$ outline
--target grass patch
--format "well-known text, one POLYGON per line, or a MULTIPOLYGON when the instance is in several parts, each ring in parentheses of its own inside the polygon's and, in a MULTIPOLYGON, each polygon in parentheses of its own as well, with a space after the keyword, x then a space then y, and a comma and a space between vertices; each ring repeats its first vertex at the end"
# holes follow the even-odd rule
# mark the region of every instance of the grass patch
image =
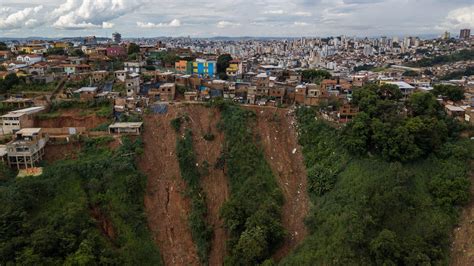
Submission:
POLYGON ((48 113, 42 113, 37 115, 38 119, 43 120, 53 119, 59 117, 60 115, 60 113, 58 112, 52 112, 48 113))

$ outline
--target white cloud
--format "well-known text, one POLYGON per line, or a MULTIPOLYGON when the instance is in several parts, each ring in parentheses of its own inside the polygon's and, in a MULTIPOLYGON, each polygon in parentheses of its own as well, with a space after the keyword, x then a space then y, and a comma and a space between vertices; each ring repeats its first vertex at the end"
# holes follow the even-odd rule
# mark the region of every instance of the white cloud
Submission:
POLYGON ((9 13, 11 9, 12 8, 7 7, 3 7, 1 8, 0 9, 0 15, 9 13))
POLYGON ((309 24, 305 22, 301 22, 297 21, 298 22, 294 22, 294 26, 308 26, 309 24))
POLYGON ((36 18, 39 12, 43 9, 43 5, 38 5, 40 6, 26 8, 12 13, 8 14, 10 10, 9 8, 2 8, 2 12, 0 14, 5 13, 9 15, 3 18, 0 17, 0 29, 5 29, 9 30, 16 29, 24 27, 33 27, 39 25, 40 23, 36 18))
POLYGON ((286 13, 284 10, 268 10, 263 12, 265 13, 263 14, 276 15, 282 15, 286 13))
POLYGON ((137 22, 137 26, 141 28, 165 28, 180 27, 181 25, 181 21, 178 19, 173 19, 171 22, 167 23, 157 23, 146 22, 148 23, 141 22, 137 22))
POLYGON ((236 27, 242 25, 239 23, 227 21, 220 21, 217 23, 217 27, 219 28, 236 27))
POLYGON ((107 22, 103 22, 102 24, 102 28, 105 29, 110 29, 114 27, 116 25, 113 23, 107 22))
POLYGON ((457 30, 461 28, 474 28, 474 5, 466 7, 460 8, 450 11, 442 24, 437 26, 436 28, 438 29, 445 30, 457 30))
POLYGON ((54 27, 62 29, 75 29, 98 28, 106 28, 111 26, 110 21, 133 11, 139 7, 144 1, 140 0, 131 1, 125 0, 68 0, 63 4, 61 5, 52 12, 52 16, 56 16, 57 20, 53 24, 54 27))
POLYGON ((309 17, 313 15, 312 14, 311 12, 307 12, 301 11, 299 12, 295 12, 294 15, 299 16, 309 17))

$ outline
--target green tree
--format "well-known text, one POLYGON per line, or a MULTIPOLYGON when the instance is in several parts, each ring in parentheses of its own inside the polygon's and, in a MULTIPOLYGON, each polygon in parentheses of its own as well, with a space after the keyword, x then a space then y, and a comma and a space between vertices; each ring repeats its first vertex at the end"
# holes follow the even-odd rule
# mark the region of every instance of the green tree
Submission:
POLYGON ((65 53, 66 53, 64 48, 59 48, 59 47, 57 48, 51 48, 47 50, 47 55, 65 55, 65 53))
POLYGON ((407 102, 407 106, 412 115, 415 116, 426 115, 431 116, 436 115, 440 108, 440 106, 433 94, 420 92, 414 92, 410 97, 407 102))
POLYGON ((415 77, 419 76, 419 72, 411 70, 406 70, 408 71, 405 71, 402 75, 406 77, 415 77))
POLYGON ((237 255, 236 257, 239 261, 238 265, 255 265, 261 260, 266 257, 267 249, 267 243, 265 238, 265 234, 263 229, 259 227, 255 227, 253 228, 249 228, 242 233, 237 244, 236 249, 237 255))
POLYGON ((4 93, 9 91, 16 85, 20 83, 20 79, 18 77, 15 73, 9 73, 11 74, 7 74, 3 80, 0 80, 0 92, 4 93))
POLYGON ((307 82, 320 83, 322 80, 331 78, 331 74, 327 71, 326 70, 308 69, 309 70, 304 70, 302 73, 302 77, 303 81, 307 82))
POLYGON ((349 151, 356 154, 363 154, 367 153, 370 140, 370 136, 371 132, 370 129, 371 123, 371 119, 367 113, 361 111, 344 129, 343 134, 344 138, 343 139, 345 144, 349 151))
POLYGON ((228 78, 226 73, 226 69, 229 67, 230 63, 231 60, 233 59, 231 55, 229 54, 222 54, 224 55, 220 55, 217 60, 217 66, 216 64, 217 70, 217 76, 218 74, 219 78, 224 79, 224 80, 228 78))
POLYGON ((7 45, 5 44, 7 43, 1 42, 0 43, 0 51, 4 51, 9 50, 7 45))
POLYGON ((80 49, 74 49, 70 54, 72 55, 70 56, 83 57, 85 55, 83 51, 80 49))
POLYGON ((384 228, 370 243, 370 250, 375 259, 377 265, 398 265, 398 261, 400 256, 401 251, 401 247, 399 245, 399 240, 398 240, 395 232, 385 229, 384 228))
POLYGON ((431 91, 435 96, 439 96, 440 95, 446 97, 450 100, 455 101, 459 101, 464 99, 464 89, 458 86, 450 85, 438 84, 440 85, 435 85, 433 90, 431 91))
POLYGON ((135 43, 130 43, 128 47, 128 53, 129 55, 133 54, 140 53, 140 46, 135 43))
POLYGON ((67 258, 65 262, 65 265, 79 265, 77 266, 86 265, 90 265, 94 263, 95 259, 95 257, 93 251, 93 245, 87 240, 83 240, 79 246, 79 248, 75 253, 68 257, 67 258))

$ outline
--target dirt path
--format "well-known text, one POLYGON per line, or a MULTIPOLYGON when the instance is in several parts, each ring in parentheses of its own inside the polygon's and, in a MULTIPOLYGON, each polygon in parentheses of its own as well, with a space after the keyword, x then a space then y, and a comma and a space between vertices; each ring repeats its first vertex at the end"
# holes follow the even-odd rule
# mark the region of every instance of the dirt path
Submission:
POLYGON ((209 265, 223 265, 224 260, 226 253, 226 242, 228 237, 222 221, 219 216, 220 209, 224 202, 228 199, 229 193, 227 179, 222 170, 218 170, 214 169, 214 165, 220 155, 223 148, 224 139, 224 135, 215 128, 220 119, 220 115, 217 110, 210 109, 199 105, 183 107, 181 111, 187 113, 190 119, 189 124, 193 133, 193 140, 194 148, 197 156, 197 162, 201 165, 206 160, 209 164, 209 175, 203 177, 201 184, 206 195, 206 201, 208 208, 208 223, 212 226, 214 233, 209 259, 209 265), (207 141, 202 138, 210 130, 215 137, 214 141, 207 141))
POLYGON ((454 231, 454 239, 452 244, 451 255, 451 260, 450 265, 455 266, 474 265, 474 163, 471 163, 471 184, 471 200, 469 204, 465 207, 461 215, 459 226, 454 231))
POLYGON ((291 124, 292 119, 287 114, 288 110, 283 109, 271 108, 262 109, 262 108, 253 107, 257 115, 256 132, 260 135, 266 159, 269 163, 276 177, 285 197, 285 203, 282 210, 282 217, 283 225, 288 233, 283 245, 274 255, 274 259, 278 261, 284 257, 300 243, 304 239, 307 234, 307 230, 304 224, 304 220, 309 210, 309 206, 310 202, 306 192, 307 191, 306 172, 300 146, 298 145, 296 132, 291 124))
POLYGON ((174 131, 170 125, 170 121, 176 117, 176 108, 170 106, 168 113, 164 115, 152 115, 145 117, 145 128, 143 136, 144 144, 144 154, 139 163, 140 169, 147 175, 148 179, 147 189, 144 201, 149 226, 152 233, 153 237, 159 248, 165 265, 199 265, 199 261, 195 244, 193 243, 187 220, 190 207, 189 201, 184 199, 185 184, 180 176, 180 172, 175 152, 176 142, 176 136, 174 131))

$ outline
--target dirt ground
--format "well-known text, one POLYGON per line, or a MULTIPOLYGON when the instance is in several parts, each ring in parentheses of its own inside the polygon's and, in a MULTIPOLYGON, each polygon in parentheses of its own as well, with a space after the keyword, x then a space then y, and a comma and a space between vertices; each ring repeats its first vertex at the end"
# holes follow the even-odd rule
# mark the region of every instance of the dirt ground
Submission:
MULTIPOLYGON (((209 261, 209 265, 222 265, 226 254, 226 243, 228 235, 219 216, 219 212, 222 205, 229 197, 229 190, 226 175, 220 170, 215 170, 213 166, 219 156, 224 144, 224 135, 215 128, 220 118, 220 114, 215 110, 196 105, 177 105, 169 107, 168 113, 163 115, 148 115, 145 119, 145 128, 143 138, 145 146, 144 154, 139 164, 140 168, 148 177, 148 183, 145 204, 149 226, 162 255, 166 265, 198 265, 199 261, 189 228, 187 220, 190 204, 183 194, 185 190, 185 184, 180 176, 180 171, 175 152, 176 140, 176 135, 170 124, 171 120, 186 113, 190 120, 183 126, 188 127, 193 131, 193 142, 197 157, 197 161, 200 165, 206 160, 209 164, 209 175, 203 178, 201 183, 206 194, 207 203, 209 212, 208 221, 213 227, 214 235, 209 261), (202 138, 210 130, 215 137, 214 141, 207 141, 202 138)), ((288 236, 283 245, 276 253, 274 257, 277 261, 285 256, 300 243, 307 233, 304 223, 309 207, 309 200, 306 193, 306 173, 300 148, 297 143, 297 137, 294 129, 291 124, 292 120, 284 109, 262 108, 255 107, 258 121, 256 131, 262 138, 262 143, 266 158, 275 174, 281 187, 285 197, 282 216, 284 226, 288 232, 288 236)))
POLYGON ((187 114, 190 119, 188 124, 193 133, 193 140, 194 148, 197 156, 197 162, 201 165, 206 160, 209 164, 209 174, 201 179, 201 184, 206 195, 206 201, 208 208, 208 223, 212 226, 214 234, 209 259, 209 265, 223 265, 224 259, 226 255, 226 243, 228 236, 222 221, 219 216, 220 209, 223 204, 228 198, 229 194, 229 190, 226 176, 222 170, 217 170, 213 167, 219 156, 224 144, 224 135, 215 128, 220 119, 220 115, 218 111, 201 106, 184 106, 180 111, 187 114), (207 141, 202 138, 207 132, 211 132, 216 138, 212 141, 207 141))
POLYGON ((257 113, 256 133, 260 135, 266 159, 269 163, 276 177, 285 197, 285 203, 282 210, 282 219, 283 225, 288 233, 283 245, 274 255, 274 259, 278 261, 284 257, 300 243, 307 235, 307 231, 304 221, 308 213, 310 202, 307 193, 307 175, 301 150, 297 140, 296 132, 292 124, 293 118, 287 114, 289 110, 274 108, 268 108, 248 107, 257 113))
POLYGON ((176 142, 176 136, 174 130, 171 128, 170 121, 176 117, 176 107, 170 106, 168 113, 163 115, 150 115, 145 117, 145 128, 143 136, 144 146, 144 153, 142 157, 139 161, 139 166, 142 172, 147 175, 148 181, 146 193, 144 201, 148 222, 153 237, 160 250, 165 265, 199 265, 199 259, 197 255, 196 247, 193 242, 187 219, 190 208, 190 202, 184 198, 185 184, 181 178, 178 164, 175 152, 176 142))
POLYGON ((36 127, 52 128, 73 127, 84 127, 87 129, 91 129, 95 128, 104 123, 108 122, 108 118, 104 117, 100 117, 94 114, 87 115, 81 116, 80 114, 81 110, 69 110, 62 112, 60 116, 54 118, 44 119, 38 119, 34 122, 36 127))
MULTIPOLYGON (((474 171, 471 171, 471 200, 469 204, 465 207, 462 213, 459 225, 454 231, 454 238, 451 251, 451 261, 450 265, 457 266, 474 265, 474 171)), ((474 163, 471 164, 471 170, 474 167, 474 163)))

